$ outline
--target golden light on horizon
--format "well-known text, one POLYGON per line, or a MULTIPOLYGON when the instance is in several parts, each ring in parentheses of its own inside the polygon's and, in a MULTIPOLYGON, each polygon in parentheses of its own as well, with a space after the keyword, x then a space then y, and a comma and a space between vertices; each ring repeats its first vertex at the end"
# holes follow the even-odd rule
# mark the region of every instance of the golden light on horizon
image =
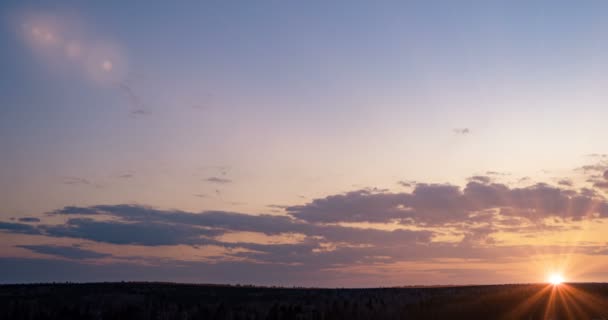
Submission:
POLYGON ((564 281, 564 279, 562 275, 558 273, 553 273, 549 275, 548 282, 555 286, 562 284, 564 281))

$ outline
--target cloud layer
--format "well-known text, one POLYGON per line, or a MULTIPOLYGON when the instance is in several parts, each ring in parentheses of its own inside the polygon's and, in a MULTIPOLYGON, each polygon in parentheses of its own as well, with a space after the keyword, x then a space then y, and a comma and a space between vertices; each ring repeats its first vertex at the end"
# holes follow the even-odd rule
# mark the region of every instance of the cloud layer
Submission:
POLYGON ((518 217, 533 220, 548 218, 579 219, 593 216, 606 217, 608 213, 608 204, 602 196, 592 190, 584 189, 579 192, 543 184, 538 184, 523 188, 511 188, 504 184, 494 183, 487 177, 475 177, 462 189, 456 185, 440 184, 417 184, 412 193, 373 193, 364 190, 329 196, 304 205, 287 207, 287 211, 294 217, 310 222, 334 223, 339 222, 384 222, 397 221, 404 224, 426 225, 430 226, 448 223, 472 221, 480 213, 486 210, 500 210, 501 216, 518 217))
POLYGON ((69 206, 35 217, 24 217, 15 222, 0 222, 0 231, 10 237, 36 237, 45 239, 51 243, 20 243, 14 247, 41 256, 37 259, 59 259, 72 261, 70 266, 80 261, 90 261, 115 266, 118 262, 145 269, 141 264, 147 265, 192 263, 204 269, 213 269, 220 264, 244 273, 257 268, 267 279, 274 278, 266 271, 279 269, 302 274, 317 275, 345 268, 364 270, 366 274, 401 263, 432 263, 441 259, 471 260, 492 263, 525 257, 532 251, 556 255, 564 250, 591 255, 601 255, 603 246, 599 244, 582 246, 506 244, 496 236, 512 234, 522 237, 534 238, 540 234, 576 230, 580 221, 600 221, 608 216, 608 201, 597 189, 583 188, 575 191, 571 184, 559 183, 555 186, 540 182, 523 188, 495 182, 494 176, 472 176, 464 187, 450 184, 409 183, 410 192, 393 192, 381 189, 365 189, 330 195, 299 205, 275 206, 284 211, 278 215, 215 211, 190 212, 127 204, 84 206, 69 206), (107 248, 148 248, 159 251, 186 246, 203 253, 215 250, 216 254, 181 259, 174 257, 161 258, 133 252, 121 254, 106 252, 107 248))

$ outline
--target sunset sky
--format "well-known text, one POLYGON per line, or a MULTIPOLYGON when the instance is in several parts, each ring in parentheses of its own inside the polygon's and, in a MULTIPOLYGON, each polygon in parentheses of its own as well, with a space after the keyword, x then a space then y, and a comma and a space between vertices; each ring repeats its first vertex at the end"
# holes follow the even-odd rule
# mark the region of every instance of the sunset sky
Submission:
POLYGON ((2 1, 0 12, 0 283, 55 281, 109 281, 130 280, 356 287, 446 284, 544 282, 550 274, 561 273, 566 281, 608 281, 608 28, 608 1, 262 1, 2 1))

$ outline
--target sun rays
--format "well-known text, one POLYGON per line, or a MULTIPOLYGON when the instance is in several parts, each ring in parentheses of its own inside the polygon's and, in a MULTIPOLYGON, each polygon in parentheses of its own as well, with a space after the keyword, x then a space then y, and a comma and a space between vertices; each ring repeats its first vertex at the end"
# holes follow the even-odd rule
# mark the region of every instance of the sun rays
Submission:
POLYGON ((608 303, 583 284, 567 284, 563 282, 563 278, 559 278, 555 274, 556 278, 551 281, 549 285, 539 286, 537 290, 522 302, 507 315, 503 319, 512 319, 533 317, 547 320, 564 318, 569 319, 585 319, 601 317, 606 317, 608 308, 608 303))

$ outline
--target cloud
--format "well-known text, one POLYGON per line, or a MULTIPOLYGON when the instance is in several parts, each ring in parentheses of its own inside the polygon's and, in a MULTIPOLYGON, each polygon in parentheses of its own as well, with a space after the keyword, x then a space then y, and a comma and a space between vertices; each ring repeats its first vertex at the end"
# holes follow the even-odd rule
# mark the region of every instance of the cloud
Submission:
POLYGON ((490 236, 499 230, 489 225, 484 225, 486 226, 471 228, 466 231, 461 243, 468 246, 472 245, 481 244, 494 244, 496 240, 490 236))
POLYGON ((18 221, 23 222, 40 222, 40 219, 35 217, 21 217, 23 218, 19 218, 18 221))
POLYGON ((461 135, 467 135, 471 132, 469 128, 455 128, 452 130, 454 134, 461 135))
POLYGON ((507 176, 511 174, 508 172, 491 171, 486 171, 486 175, 503 176, 507 176))
POLYGON ((130 115, 135 117, 138 116, 143 116, 151 114, 151 112, 147 110, 141 109, 135 109, 137 110, 132 110, 130 113, 130 115))
POLYGON ((123 92, 127 98, 132 109, 135 110, 143 109, 144 105, 139 96, 140 95, 137 95, 129 84, 125 82, 118 84, 119 87, 123 92))
POLYGON ((40 232, 37 228, 33 226, 28 224, 17 223, 1 222, 0 220, 0 231, 3 231, 11 233, 26 234, 40 234, 40 232))
POLYGON ((596 163, 583 166, 577 169, 577 170, 581 171, 588 176, 587 182, 590 182, 594 188, 604 190, 608 190, 608 162, 603 155, 597 155, 593 158, 600 159, 596 163))
POLYGON ((152 114, 146 107, 141 98, 135 91, 131 85, 125 81, 118 85, 118 87, 123 93, 127 99, 129 105, 130 111, 130 116, 140 116, 152 114))
POLYGON ((608 163, 605 159, 605 155, 598 155, 594 157, 601 159, 597 163, 584 166, 577 169, 580 170, 584 173, 588 175, 587 182, 591 183, 593 187, 604 191, 608 191, 608 163))
POLYGON ((272 204, 268 205, 266 207, 274 209, 285 209, 289 206, 285 205, 281 205, 272 204))
POLYGON ((40 227, 47 235, 55 237, 63 237, 83 239, 115 244, 134 244, 150 246, 187 244, 205 244, 211 242, 203 236, 217 235, 224 232, 222 232, 184 225, 152 222, 134 222, 128 223, 113 221, 101 221, 85 218, 74 218, 68 220, 65 225, 45 226, 40 227))
POLYGON ((213 176, 208 178, 205 180, 212 183, 223 184, 231 183, 233 181, 231 180, 226 178, 222 178, 213 176))
POLYGON ((100 188, 104 187, 101 184, 95 183, 87 179, 78 177, 63 177, 62 179, 62 183, 66 185, 77 186, 91 186, 95 188, 100 188))
POLYGON ((397 184, 403 187, 410 187, 415 186, 416 182, 416 181, 405 180, 401 180, 397 182, 397 184))
POLYGON ((130 173, 123 173, 125 174, 121 174, 117 176, 118 178, 125 179, 130 179, 134 177, 134 174, 130 173))
MULTIPOLYGON (((206 261, 191 262, 179 260, 167 261, 156 258, 120 258, 127 264, 115 263, 106 264, 106 268, 125 268, 120 272, 130 273, 125 279, 136 280, 146 276, 148 280, 167 280, 167 278, 155 278, 157 268, 173 266, 171 280, 179 281, 184 272, 194 276, 189 281, 200 281, 209 275, 207 271, 217 270, 214 281, 229 282, 228 278, 241 282, 256 269, 258 280, 267 283, 273 279, 283 279, 288 274, 318 279, 330 270, 338 270, 344 266, 380 266, 394 263, 431 261, 435 259, 473 259, 495 263, 518 257, 527 257, 533 251, 545 254, 563 252, 564 247, 519 246, 497 246, 492 234, 500 229, 488 224, 454 229, 463 236, 459 242, 448 242, 434 241, 435 231, 401 229, 389 230, 311 223, 287 216, 257 215, 218 211, 209 211, 194 213, 175 210, 163 210, 133 205, 100 205, 91 207, 72 207, 54 211, 53 215, 73 216, 85 213, 89 218, 69 218, 65 224, 45 225, 34 228, 28 225, 12 226, 3 229, 18 233, 33 233, 51 237, 81 239, 116 245, 132 245, 155 246, 188 245, 198 248, 209 245, 224 248, 225 252, 206 261), (247 237, 235 242, 220 241, 219 235, 241 231, 263 233, 269 235, 301 234, 303 238, 293 243, 262 243, 248 242, 247 237), (272 272, 283 271, 282 277, 275 278, 272 272), (132 270, 140 270, 140 274, 130 274, 132 270), (141 261, 145 261, 146 267, 141 266, 141 261)), ((110 255, 70 246, 34 245, 20 244, 21 248, 66 259, 99 259, 110 255)), ((50 260, 32 260, 22 259, 18 261, 25 267, 45 264, 58 265, 50 260)), ((567 249, 571 252, 597 252, 604 246, 587 246, 583 248, 567 249)), ((102 281, 94 266, 84 272, 90 280, 102 281)), ((0 258, 0 272, 16 261, 0 258)), ((19 272, 3 273, 2 279, 19 279, 19 272)), ((514 222, 511 227, 520 233, 521 225, 514 222)), ((58 281, 59 274, 55 274, 53 281, 58 281)), ((352 270, 344 275, 353 276, 352 270)), ((70 265, 77 269, 81 265, 70 265)), ((67 278, 74 276, 66 273, 67 278)))
POLYGON ((358 191, 316 199, 305 205, 287 207, 287 212, 296 218, 315 223, 360 222, 382 222, 399 221, 430 226, 458 222, 467 222, 477 212, 492 209, 503 209, 511 215, 532 220, 554 217, 569 219, 580 219, 593 216, 608 217, 608 204, 605 198, 587 191, 574 191, 544 184, 538 184, 522 188, 511 188, 505 184, 480 182, 477 179, 468 183, 464 189, 457 186, 446 184, 417 184, 415 189, 410 193, 373 193, 366 191, 358 191))
POLYGON ((607 169, 607 165, 603 162, 600 163, 591 165, 586 165, 580 168, 584 171, 603 171, 607 169))
MULTIPOLYGON (((370 188, 316 198, 299 205, 269 205, 270 209, 284 209, 285 215, 255 214, 221 211, 190 212, 179 210, 165 210, 147 206, 128 204, 82 206, 69 206, 47 213, 41 223, 33 224, 0 222, 0 229, 4 234, 37 235, 50 239, 60 238, 62 243, 85 240, 113 246, 133 245, 146 247, 171 246, 189 246, 195 250, 211 247, 222 252, 196 265, 208 271, 220 264, 244 272, 250 267, 307 272, 318 276, 326 270, 344 267, 372 266, 376 267, 394 263, 415 262, 428 262, 434 259, 476 259, 494 263, 504 260, 527 257, 532 251, 546 254, 563 252, 564 246, 507 246, 498 233, 539 236, 549 232, 560 232, 578 227, 576 221, 584 219, 600 219, 608 217, 608 204, 602 193, 592 188, 573 190, 572 186, 552 185, 540 183, 519 188, 494 181, 499 178, 473 175, 465 186, 416 182, 405 192, 396 192, 385 189, 370 188)), ((99 259, 107 256, 77 247, 20 243, 18 247, 64 259, 99 259)), ((590 244, 583 247, 572 246, 572 252, 597 252, 602 246, 590 244)), ((144 258, 147 264, 158 263, 157 258, 144 258)), ((141 260, 124 258, 136 265, 141 260)))
POLYGON ((70 259, 94 259, 103 258, 111 255, 88 250, 87 250, 72 246, 65 246, 43 245, 18 245, 18 247, 30 250, 34 252, 44 254, 70 259))
POLYGON ((51 214, 72 215, 92 215, 99 214, 99 210, 98 210, 94 207, 82 207, 70 206, 66 206, 66 207, 51 212, 51 214))
POLYGON ((375 193, 365 190, 360 190, 338 195, 332 195, 325 198, 317 199, 305 205, 291 206, 286 209, 288 213, 297 218, 310 222, 385 222, 403 217, 408 208, 402 206, 411 195, 404 193, 375 193))
POLYGON ((270 209, 271 212, 284 212, 285 210, 288 206, 286 205, 281 205, 272 204, 265 206, 270 209))
MULTIPOLYGON (((88 207, 69 206, 49 213, 53 215, 75 216, 62 224, 31 226, 26 224, 2 223, 0 228, 6 232, 38 234, 54 237, 82 239, 114 244, 134 244, 148 246, 171 245, 211 245, 233 248, 237 245, 220 241, 218 237, 231 232, 254 232, 272 236, 288 234, 300 234, 317 250, 322 250, 323 246, 353 246, 368 245, 378 248, 416 243, 431 243, 439 228, 449 227, 464 238, 463 243, 481 242, 488 244, 491 234, 499 231, 536 230, 556 231, 564 229, 544 223, 544 219, 553 218, 563 221, 574 221, 587 218, 602 218, 608 216, 608 205, 603 197, 590 189, 575 191, 545 184, 538 184, 522 188, 516 188, 475 178, 463 188, 447 184, 428 184, 418 183, 411 192, 393 193, 386 190, 365 189, 316 199, 303 205, 285 207, 287 216, 261 214, 255 215, 221 211, 206 211, 195 213, 176 210, 163 210, 137 205, 100 205, 88 207), (336 223, 357 223, 362 222, 387 223, 397 222, 400 227, 396 231, 336 225, 336 223)), ((238 246, 249 249, 254 245, 241 242, 238 246)))
POLYGON ((63 184, 72 185, 89 185, 92 183, 88 180, 83 178, 75 177, 64 177, 62 182, 63 184))
POLYGON ((473 181, 482 183, 486 184, 491 182, 492 180, 492 178, 487 176, 476 175, 468 178, 468 181, 473 181))
POLYGON ((558 184, 562 186, 566 186, 569 187, 573 186, 573 182, 569 179, 562 179, 558 181, 558 184))
MULTIPOLYGON (((209 211, 198 213, 160 210, 152 208, 133 205, 101 205, 92 207, 67 207, 53 212, 54 215, 77 215, 97 217, 100 219, 83 218, 70 218, 65 224, 51 225, 42 225, 32 231, 54 237, 82 239, 115 244, 135 244, 149 246, 186 244, 187 245, 211 245, 232 247, 236 245, 219 241, 215 237, 231 232, 256 232, 271 236, 286 234, 300 234, 319 243, 324 242, 375 245, 394 245, 412 243, 429 243, 434 233, 426 230, 386 230, 330 225, 320 225, 303 222, 288 216, 266 215, 255 215, 218 211, 209 211), (111 220, 99 220, 104 217, 113 217, 111 220)), ((242 247, 248 247, 241 242, 242 247)))
POLYGON ((597 181, 593 183, 593 185, 594 187, 599 189, 608 190, 608 181, 597 181))

